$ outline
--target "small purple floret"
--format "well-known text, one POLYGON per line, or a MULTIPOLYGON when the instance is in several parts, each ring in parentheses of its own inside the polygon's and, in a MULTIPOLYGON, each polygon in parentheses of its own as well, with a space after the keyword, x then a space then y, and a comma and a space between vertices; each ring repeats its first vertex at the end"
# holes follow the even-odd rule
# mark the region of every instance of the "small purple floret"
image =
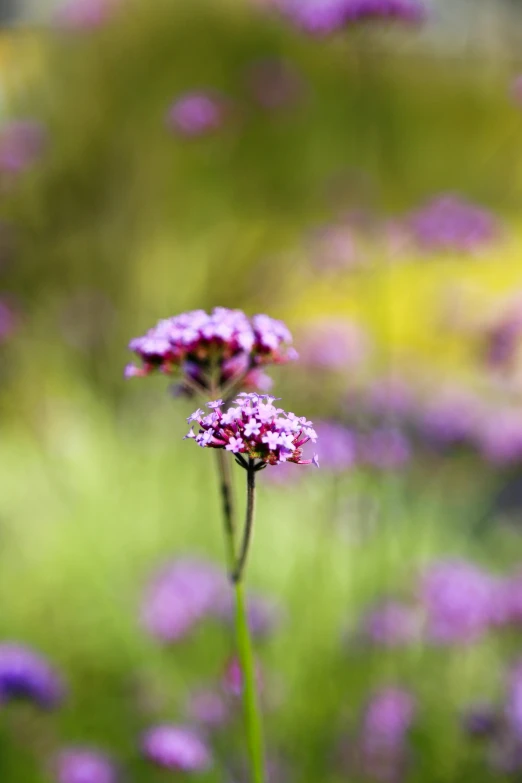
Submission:
POLYGON ((188 727, 169 724, 165 724, 149 729, 142 738, 142 748, 144 756, 156 765, 170 770, 191 773, 205 772, 212 764, 212 756, 209 748, 201 736, 195 731, 188 727))
POLYGON ((214 132, 221 127, 225 119, 225 100, 210 92, 190 92, 178 98, 169 110, 167 119, 168 125, 182 135, 189 137, 199 137, 214 132))

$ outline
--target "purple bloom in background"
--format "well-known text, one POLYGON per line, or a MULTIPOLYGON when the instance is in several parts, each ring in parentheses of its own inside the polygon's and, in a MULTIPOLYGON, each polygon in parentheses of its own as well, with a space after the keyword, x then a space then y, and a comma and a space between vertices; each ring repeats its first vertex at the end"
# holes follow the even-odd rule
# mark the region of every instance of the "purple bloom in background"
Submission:
POLYGON ((58 755, 55 763, 56 775, 56 783, 117 783, 118 777, 117 769, 111 759, 103 753, 95 749, 83 747, 73 747, 62 750, 58 755))
POLYGON ((141 613, 143 625, 152 636, 164 643, 176 642, 185 637, 204 618, 215 614, 217 608, 221 606, 224 594, 228 588, 225 574, 210 562, 193 559, 182 559, 169 564, 158 572, 145 590, 141 613))
POLYGON ((465 732, 470 736, 479 739, 489 738, 496 735, 502 727, 502 720, 498 710, 494 705, 487 703, 471 705, 462 716, 462 724, 465 732))
POLYGON ((421 249, 432 252, 441 251, 451 251, 469 253, 475 253, 498 238, 500 231, 498 220, 488 211, 451 194, 437 198, 410 215, 409 226, 415 239, 421 249))
POLYGON ((482 424, 477 436, 478 446, 483 457, 492 464, 503 465, 519 462, 522 458, 522 411, 517 408, 507 408, 503 410, 491 409, 482 424))
POLYGON ((210 91, 194 91, 181 96, 173 103, 168 112, 167 119, 168 126, 183 136, 195 138, 210 134, 216 131, 224 124, 226 117, 226 102, 223 96, 210 91))
POLYGON ((0 704, 5 704, 14 700, 26 700, 34 703, 44 709, 51 709, 57 707, 62 701, 64 694, 64 686, 61 678, 56 671, 43 656, 29 648, 20 644, 11 642, 2 642, 0 646, 0 704))
POLYGON ((469 644, 481 638, 488 629, 494 618, 497 589, 495 580, 476 565, 463 560, 455 559, 435 562, 423 573, 420 589, 420 597, 427 615, 427 631, 428 639, 435 643, 443 645, 460 644, 469 644))
MULTIPOLYGON (((254 595, 250 594, 247 598, 247 615, 250 632, 256 639, 265 638, 273 633, 276 628, 282 623, 282 612, 281 608, 275 600, 259 595, 254 595)), ((227 591, 224 597, 222 608, 218 610, 219 614, 227 624, 233 625, 235 613, 235 604, 231 591, 227 591)))
POLYGON ((301 361, 308 366, 331 370, 350 372, 361 365, 370 353, 370 342, 367 334, 359 325, 348 320, 331 318, 315 322, 301 332, 299 349, 301 361))
POLYGON ((58 11, 56 15, 56 21, 58 25, 69 30, 86 31, 94 30, 102 27, 108 22, 120 0, 68 0, 58 11))
POLYGON ((190 718, 193 722, 206 728, 211 730, 219 728, 227 724, 230 718, 230 707, 227 700, 219 691, 207 690, 195 691, 190 697, 187 707, 187 711, 190 718))
POLYGON ((317 423, 316 430, 320 444, 319 451, 319 457, 323 468, 336 472, 343 472, 353 468, 356 461, 356 442, 354 433, 342 425, 332 422, 324 422, 317 423))
POLYGON ((365 615, 361 624, 361 629, 364 639, 376 645, 390 648, 403 646, 411 643, 419 638, 419 619, 418 612, 412 607, 396 601, 388 600, 376 606, 365 615))
POLYGON ((409 441, 401 431, 395 428, 380 428, 368 433, 361 434, 358 439, 358 455, 361 462, 367 466, 383 470, 391 470, 403 468, 409 461, 411 456, 411 447, 409 441))
POLYGON ((258 104, 263 108, 269 110, 277 110, 291 107, 297 103, 304 93, 304 85, 301 76, 292 64, 282 59, 276 58, 268 58, 252 64, 247 73, 247 79, 250 91, 258 104))
POLYGON ((191 773, 205 772, 212 764, 212 756, 209 748, 199 733, 188 727, 169 724, 165 724, 149 729, 142 738, 142 750, 145 757, 156 765, 170 770, 191 773))
POLYGON ((450 446, 468 442, 473 439, 480 425, 483 415, 483 405, 479 398, 467 390, 456 387, 443 390, 425 404, 420 416, 419 428, 423 436, 435 446, 450 446))
POLYGON ((424 9, 417 0, 279 0, 278 4, 281 9, 296 25, 313 34, 327 34, 349 25, 373 19, 382 21, 399 20, 405 22, 420 22, 424 17, 424 9))
POLYGON ((411 726, 415 715, 415 701, 409 692, 398 688, 390 687, 375 693, 367 706, 363 719, 362 730, 365 747, 384 748, 395 748, 402 745, 411 726))
POLYGON ((404 417, 412 411, 415 405, 415 398, 412 390, 408 383, 399 377, 390 376, 374 381, 366 391, 366 407, 374 414, 380 416, 393 416, 404 417))
POLYGON ((47 143, 47 135, 43 126, 35 120, 13 120, 5 123, 0 128, 0 171, 11 174, 16 174, 24 172, 33 166, 41 156, 47 143))

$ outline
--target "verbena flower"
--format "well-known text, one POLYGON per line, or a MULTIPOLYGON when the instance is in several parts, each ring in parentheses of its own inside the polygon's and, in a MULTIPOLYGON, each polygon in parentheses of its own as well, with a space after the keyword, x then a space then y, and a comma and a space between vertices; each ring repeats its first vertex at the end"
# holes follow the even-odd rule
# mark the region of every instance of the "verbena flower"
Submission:
POLYGON ((209 748, 201 735, 191 728, 172 724, 163 724, 150 729, 144 734, 141 745, 144 756, 156 765, 167 769, 190 773, 204 772, 212 766, 212 756, 209 748))
POLYGON ((337 473, 341 473, 351 469, 355 466, 357 458, 357 442, 355 434, 349 429, 337 423, 324 421, 317 424, 316 431, 320 445, 319 454, 322 466, 328 470, 337 473))
POLYGON ((376 645, 390 648, 403 646, 411 643, 419 638, 420 625, 418 612, 411 606, 397 601, 387 600, 369 610, 362 619, 361 626, 361 631, 364 639, 376 645))
POLYGON ((409 219, 409 226, 418 245, 426 251, 452 251, 468 253, 475 253, 499 237, 499 225, 497 219, 488 211, 451 194, 444 196, 438 197, 411 215, 409 219))
POLYGON ((489 703, 477 703, 469 706, 462 715, 462 725, 464 730, 469 736, 479 739, 484 739, 492 737, 499 733, 502 728, 502 718, 497 707, 489 703))
POLYGON ((238 380, 244 388, 253 383, 266 383, 266 378, 259 374, 262 367, 268 364, 280 364, 295 359, 297 355, 292 346, 292 336, 284 323, 264 315, 257 315, 249 319, 242 311, 218 307, 209 314, 202 310, 191 311, 161 321, 144 335, 131 341, 129 347, 142 361, 141 368, 131 365, 126 368, 126 377, 145 376, 157 370, 169 376, 181 371, 186 386, 194 385, 208 391, 212 384, 223 387, 238 380))
POLYGON ((41 156, 45 148, 47 140, 47 135, 43 126, 35 120, 14 120, 4 123, 0 128, 0 171, 12 174, 17 174, 25 171, 33 166, 41 156))
POLYGON ((187 706, 187 711, 189 718, 197 724, 207 729, 212 730, 219 729, 228 723, 231 717, 231 711, 228 699, 219 690, 213 690, 207 689, 196 691, 190 695, 187 706))
POLYGON ((169 563, 158 572, 146 588, 141 611, 142 624, 150 634, 161 642, 170 643, 176 642, 188 635, 203 618, 216 614, 221 608, 225 594, 229 591, 225 574, 211 563, 193 558, 186 558, 169 563))
POLYGON ((116 783, 119 778, 117 769, 113 761, 101 751, 85 747, 73 747, 62 750, 58 755, 54 763, 57 783, 116 783))
POLYGON ((316 441, 317 436, 311 422, 274 406, 275 397, 250 393, 242 393, 234 400, 234 405, 223 411, 223 400, 207 403, 212 412, 206 416, 202 410, 198 410, 187 420, 199 429, 195 434, 192 428, 185 438, 192 438, 201 447, 225 449, 236 455, 239 462, 245 457, 256 460, 259 468, 266 466, 289 462, 297 464, 319 464, 316 455, 311 459, 303 459, 303 448, 306 443, 316 441))
POLYGON ((198 137, 209 134, 219 129, 224 124, 226 113, 226 103, 223 97, 210 91, 194 91, 181 96, 173 103, 168 112, 167 119, 168 126, 182 135, 189 137, 198 137))
POLYGON ((396 747, 402 745, 405 739, 406 735, 412 724, 415 713, 415 701, 411 693, 403 689, 391 687, 382 689, 373 695, 366 708, 362 727, 364 743, 367 747, 396 747))
POLYGON ((59 705, 64 695, 64 687, 61 677, 43 656, 29 648, 17 643, 5 642, 0 644, 0 704, 4 704, 14 700, 26 700, 34 703, 43 709, 50 709, 59 705))
POLYGON ((420 22, 424 16, 423 6, 416 0, 279 0, 278 6, 296 25, 313 34, 327 34, 350 25, 372 19, 381 21, 400 20, 404 22, 420 22))
POLYGON ((56 24, 69 30, 84 31, 95 30, 105 25, 113 14, 120 0, 67 0, 58 11, 56 15, 56 24))
POLYGON ((473 564, 459 559, 437 561, 427 568, 421 579, 420 597, 427 615, 427 632, 429 640, 442 645, 471 643, 481 638, 488 629, 494 617, 497 592, 496 583, 492 576, 473 564))

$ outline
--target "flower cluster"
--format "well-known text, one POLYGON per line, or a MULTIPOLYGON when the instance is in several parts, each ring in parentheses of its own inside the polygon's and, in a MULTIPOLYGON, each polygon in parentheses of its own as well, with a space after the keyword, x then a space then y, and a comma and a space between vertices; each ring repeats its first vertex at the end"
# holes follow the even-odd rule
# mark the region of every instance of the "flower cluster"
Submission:
POLYGON ((266 315, 256 315, 249 319, 243 311, 217 307, 209 314, 202 310, 191 311, 161 321, 143 336, 132 340, 128 346, 142 361, 142 368, 130 364, 126 369, 126 377, 145 376, 156 370, 169 375, 180 369, 183 374, 185 389, 198 388, 210 390, 212 382, 217 389, 236 382, 244 386, 263 384, 267 378, 259 375, 259 370, 263 365, 282 363, 295 359, 297 355, 292 346, 292 336, 285 324, 266 315))
POLYGON ((57 783, 117 783, 118 775, 115 765, 104 753, 94 749, 83 747, 66 748, 59 753, 55 762, 57 783))
POLYGON ((142 748, 144 756, 159 767, 184 772, 204 772, 212 766, 212 758, 210 750, 199 733, 188 727, 171 724, 164 724, 149 729, 142 738, 142 748))
POLYGON ((328 34, 345 27, 372 19, 385 21, 394 20, 413 23, 420 22, 424 17, 424 9, 418 0, 278 0, 277 4, 281 11, 297 26, 312 34, 328 34))
POLYGON ((64 687, 60 677, 43 656, 29 648, 16 643, 6 642, 0 644, 0 705, 13 700, 21 699, 30 701, 44 709, 50 709, 58 706, 64 696, 64 687))
POLYGON ((317 436, 311 422, 274 406, 275 397, 251 393, 242 393, 234 400, 235 405, 223 412, 223 401, 219 400, 208 403, 211 413, 207 415, 200 408, 188 418, 188 422, 200 427, 197 434, 191 429, 186 437, 194 439, 199 446, 224 449, 235 454, 239 463, 246 468, 245 459, 242 455, 256 461, 257 468, 288 462, 299 464, 314 464, 318 466, 318 460, 316 456, 311 459, 303 459, 302 447, 310 441, 315 443, 317 436))
POLYGON ((435 199, 411 215, 409 221, 409 227, 418 245, 424 250, 433 252, 440 251, 454 251, 468 253, 474 253, 497 238, 500 230, 496 218, 485 209, 470 203, 454 195, 447 195, 435 199))
POLYGON ((59 8, 55 18, 58 26, 68 30, 81 31, 92 31, 103 27, 105 23, 109 21, 120 0, 69 0, 63 6, 59 8))
POLYGON ((221 127, 225 119, 225 102, 223 98, 208 91, 195 92, 185 94, 178 98, 169 109, 167 116, 167 125, 181 135, 192 138, 208 135, 221 127))

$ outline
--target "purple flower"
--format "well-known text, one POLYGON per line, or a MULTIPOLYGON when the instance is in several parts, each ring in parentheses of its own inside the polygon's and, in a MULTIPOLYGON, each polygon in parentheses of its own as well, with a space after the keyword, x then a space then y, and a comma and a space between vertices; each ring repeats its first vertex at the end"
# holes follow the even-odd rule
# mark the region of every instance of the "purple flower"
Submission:
POLYGON ((381 749, 399 748, 404 742, 414 719, 415 711, 415 701, 409 692, 399 688, 389 687, 381 690, 374 694, 366 708, 363 720, 362 729, 364 745, 368 748, 381 749))
POLYGON ((393 428, 381 428, 359 436, 358 447, 358 454, 362 463, 374 468, 385 470, 391 470, 401 468, 410 460, 411 454, 410 442, 400 430, 393 428))
POLYGON ((337 319, 324 319, 309 326, 301 333, 300 346, 300 355, 302 362, 313 367, 338 371, 351 372, 362 364, 369 354, 370 350, 370 344, 367 334, 356 324, 347 320, 337 319))
POLYGON ((419 427, 423 436, 436 446, 448 446, 465 443, 471 441, 479 428, 483 415, 483 405, 480 399, 465 389, 455 387, 442 390, 426 404, 420 416, 419 427))
POLYGON ((372 19, 385 21, 394 20, 400 20, 404 22, 420 22, 424 17, 424 9, 417 0, 279 0, 278 4, 280 8, 296 25, 313 34, 328 34, 346 26, 372 19))
MULTIPOLYGON (((226 665, 223 677, 222 684, 224 692, 229 695, 238 698, 242 695, 243 689, 243 673, 240 662, 237 656, 232 656, 228 661, 226 665)), ((257 687, 260 692, 263 688, 263 680, 261 670, 256 662, 255 671, 255 676, 257 687)))
POLYGON ((0 646, 0 705, 19 699, 31 701, 43 709, 51 709, 57 707, 62 701, 64 694, 64 686, 61 678, 43 656, 29 648, 20 644, 11 642, 2 642, 0 646))
POLYGON ((200 137, 211 133, 219 129, 225 121, 226 109, 226 103, 223 97, 208 91, 193 91, 178 98, 169 109, 167 119, 169 127, 186 137, 200 137))
POLYGON ((169 376, 180 370, 182 377, 182 386, 189 391, 195 387, 204 391, 216 383, 221 387, 233 385, 250 386, 256 382, 266 386, 267 377, 258 370, 268 364, 279 364, 296 359, 296 353, 291 345, 293 337, 284 323, 264 315, 257 315, 250 319, 241 311, 217 307, 209 314, 202 310, 191 311, 161 321, 143 336, 132 340, 128 346, 142 361, 142 367, 129 366, 126 371, 127 377, 145 376, 157 370, 169 376))
POLYGON ((258 465, 274 465, 286 462, 298 464, 318 464, 316 456, 311 459, 303 459, 302 448, 308 441, 314 442, 318 439, 311 423, 272 405, 276 398, 265 395, 241 393, 234 402, 236 406, 229 409, 224 413, 220 407, 213 408, 213 413, 201 419, 199 423, 199 431, 195 438, 196 443, 202 447, 213 448, 222 448, 258 461, 258 465), (253 435, 247 436, 245 431, 247 428, 253 435), (252 428, 253 420, 258 426, 252 428))
POLYGON ((228 590, 226 576, 210 562, 193 559, 181 559, 168 564, 156 574, 146 589, 141 612, 143 625, 150 634, 161 642, 168 643, 179 641, 192 631, 201 620, 216 613, 222 604, 224 593, 228 590))
POLYGON ((190 719, 196 723, 208 729, 217 729, 227 724, 230 718, 230 707, 227 700, 219 691, 209 690, 201 690, 194 693, 190 696, 187 708, 190 719))
POLYGON ((517 408, 507 408, 503 410, 491 409, 482 423, 477 439, 479 448, 484 458, 494 464, 504 465, 519 462, 522 458, 522 412, 517 408))
POLYGON ((171 770, 192 773, 205 772, 212 764, 212 756, 209 748, 201 736, 195 731, 188 727, 169 724, 164 724, 149 729, 142 738, 142 750, 145 757, 158 766, 171 770))
POLYGON ((101 752, 92 748, 80 747, 72 747, 62 750, 58 755, 55 763, 57 783, 117 783, 118 777, 117 769, 111 759, 101 752))
POLYGON ((317 423, 316 431, 320 445, 319 454, 322 466, 327 469, 336 472, 344 472, 353 468, 356 461, 356 441, 354 433, 345 427, 334 422, 325 422, 317 423))
POLYGON ((435 562, 426 570, 421 579, 420 596, 427 615, 427 633, 430 640, 440 645, 467 644, 477 641, 484 635, 494 618, 497 589, 495 580, 487 573, 473 564, 463 560, 452 559, 435 562))
POLYGON ((502 720, 498 710, 495 706, 488 703, 478 703, 468 707, 462 717, 462 724, 465 732, 470 736, 478 739, 489 738, 496 735, 502 727, 502 720))
POLYGON ((465 201, 457 196, 449 195, 438 197, 411 215, 409 219, 409 226, 418 245, 424 250, 432 252, 441 251, 452 251, 468 253, 474 253, 495 240, 499 234, 499 226, 495 217, 488 211, 465 201))
POLYGON ((70 30, 85 31, 95 30, 102 27, 109 20, 118 4, 120 0, 68 0, 58 11, 56 17, 56 21, 59 26, 66 28, 70 30))
POLYGON ((393 376, 389 376, 374 381, 367 390, 366 395, 366 407, 374 414, 380 416, 395 416, 404 417, 412 411, 415 405, 415 400, 413 392, 410 386, 405 381, 398 377, 393 376))
POLYGON ((292 64, 277 58, 269 58, 252 64, 247 72, 248 85, 255 100, 263 108, 271 111, 291 107, 302 97, 304 86, 301 77, 292 64))
POLYGON ((44 127, 35 120, 13 120, 4 124, 0 129, 0 171, 12 174, 22 173, 32 167, 41 156, 46 146, 47 136, 44 127))
POLYGON ((392 648, 409 644, 419 638, 419 619, 417 611, 412 607, 405 604, 389 600, 376 606, 365 615, 361 624, 361 628, 364 638, 375 645, 392 648))

